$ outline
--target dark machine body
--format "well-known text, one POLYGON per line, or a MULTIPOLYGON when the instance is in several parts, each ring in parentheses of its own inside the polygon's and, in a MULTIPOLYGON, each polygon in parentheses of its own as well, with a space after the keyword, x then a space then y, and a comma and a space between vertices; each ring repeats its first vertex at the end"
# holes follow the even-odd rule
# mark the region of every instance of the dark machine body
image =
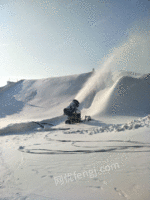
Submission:
POLYGON ((75 99, 74 99, 67 108, 64 109, 64 115, 67 115, 68 117, 68 118, 65 122, 66 124, 70 124, 79 123, 81 122, 81 112, 77 109, 79 106, 79 102, 75 99))

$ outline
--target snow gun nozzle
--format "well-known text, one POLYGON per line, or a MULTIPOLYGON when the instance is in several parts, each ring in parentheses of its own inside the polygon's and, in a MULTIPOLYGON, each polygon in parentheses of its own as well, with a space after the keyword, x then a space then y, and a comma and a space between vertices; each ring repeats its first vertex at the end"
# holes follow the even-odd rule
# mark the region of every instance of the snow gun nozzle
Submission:
POLYGON ((70 103, 70 105, 68 107, 64 108, 64 115, 70 116, 74 115, 72 114, 76 112, 78 107, 79 107, 79 101, 75 99, 70 103))

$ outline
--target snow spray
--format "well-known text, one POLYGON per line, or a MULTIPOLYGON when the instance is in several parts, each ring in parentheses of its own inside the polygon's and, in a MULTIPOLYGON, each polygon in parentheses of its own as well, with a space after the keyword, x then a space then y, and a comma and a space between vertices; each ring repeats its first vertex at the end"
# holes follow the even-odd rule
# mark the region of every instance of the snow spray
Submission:
POLYGON ((108 79, 111 75, 110 64, 112 61, 114 57, 114 55, 111 55, 104 63, 102 66, 102 68, 97 70, 98 71, 93 72, 93 74, 87 81, 81 90, 80 90, 75 99, 77 99, 81 104, 91 93, 92 95, 93 91, 97 92, 99 90, 105 88, 105 84, 108 79))
POLYGON ((110 71, 113 70, 113 72, 117 68, 120 70, 127 70, 131 68, 140 70, 142 67, 140 66, 146 66, 150 62, 150 58, 148 53, 149 51, 150 34, 146 32, 145 35, 142 31, 138 30, 134 32, 131 31, 127 40, 119 46, 115 48, 113 48, 107 59, 102 65, 101 69, 95 70, 97 71, 92 73, 94 74, 90 77, 81 90, 80 90, 75 99, 77 99, 81 104, 89 96, 93 94, 94 91, 95 95, 98 91, 105 88, 105 83, 106 85, 109 80, 111 76, 112 78, 112 72, 110 71), (110 64, 111 64, 111 70, 110 69, 110 64))

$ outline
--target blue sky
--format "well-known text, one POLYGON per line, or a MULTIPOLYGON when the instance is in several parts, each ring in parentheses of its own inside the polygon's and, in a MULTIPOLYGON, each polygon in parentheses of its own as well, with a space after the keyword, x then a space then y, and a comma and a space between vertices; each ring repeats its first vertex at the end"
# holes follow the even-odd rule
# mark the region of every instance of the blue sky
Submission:
POLYGON ((7 80, 13 80, 25 78, 44 78, 56 76, 61 76, 73 74, 77 74, 91 71, 94 67, 96 69, 102 66, 102 64, 110 55, 114 54, 115 58, 112 64, 112 68, 117 69, 122 69, 146 73, 150 71, 150 53, 149 49, 150 43, 150 1, 146 0, 56 0, 0 0, 0 63, 1 65, 0 86, 7 80))

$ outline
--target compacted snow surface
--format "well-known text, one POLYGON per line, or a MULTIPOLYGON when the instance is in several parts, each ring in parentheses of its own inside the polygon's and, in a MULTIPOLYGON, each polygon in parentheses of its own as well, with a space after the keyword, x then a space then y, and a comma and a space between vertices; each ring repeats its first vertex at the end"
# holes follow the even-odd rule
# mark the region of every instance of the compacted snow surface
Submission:
POLYGON ((150 166, 150 78, 149 74, 142 75, 129 72, 113 72, 104 68, 96 72, 92 72, 78 75, 37 80, 24 80, 14 83, 9 82, 6 86, 0 88, 0 195, 0 199, 27 200, 47 200, 51 199, 56 200, 84 199, 99 200, 121 200, 123 199, 150 200, 150 166), (92 120, 70 125, 64 124, 67 117, 63 115, 63 109, 69 105, 73 99, 77 99, 80 103, 79 109, 81 110, 82 119, 84 120, 85 116, 91 116, 92 120))

